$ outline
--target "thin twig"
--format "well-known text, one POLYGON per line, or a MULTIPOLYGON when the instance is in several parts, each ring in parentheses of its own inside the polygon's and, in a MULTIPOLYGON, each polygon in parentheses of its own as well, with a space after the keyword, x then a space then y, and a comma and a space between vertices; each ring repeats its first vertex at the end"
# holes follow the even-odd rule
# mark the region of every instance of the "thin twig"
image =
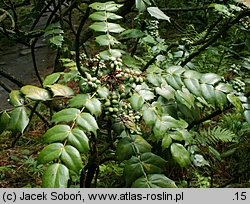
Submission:
POLYGON ((77 2, 78 1, 74 0, 69 6, 63 13, 63 16, 65 16, 69 13, 71 13, 73 9, 77 7, 77 2))
POLYGON ((9 91, 10 93, 12 89, 5 83, 4 82, 0 80, 0 85, 5 91, 9 93, 9 91))
POLYGON ((223 60, 226 52, 225 51, 224 49, 223 52, 220 58, 220 60, 218 64, 216 72, 218 72, 218 70, 219 70, 223 60))
POLYGON ((38 39, 39 38, 36 38, 32 41, 31 46, 31 51, 33 66, 37 77, 41 86, 43 85, 43 81, 41 77, 37 66, 35 52, 35 46, 38 39))
POLYGON ((19 33, 18 18, 16 11, 16 10, 15 6, 11 0, 7 1, 9 2, 11 9, 13 13, 14 23, 15 21, 14 27, 14 31, 18 34, 19 33))
POLYGON ((197 50, 189 55, 180 65, 184 67, 184 66, 194 58, 197 56, 202 52, 208 47, 218 40, 221 36, 223 34, 234 25, 240 21, 240 19, 246 16, 250 15, 250 11, 248 10, 240 13, 237 17, 230 21, 226 23, 225 24, 221 29, 220 31, 219 31, 213 36, 202 46, 197 50))
MULTIPOLYGON (((158 53, 154 55, 148 62, 141 70, 142 71, 146 71, 149 66, 153 64, 156 60, 158 55, 161 54, 161 53, 158 53)), ((162 55, 163 54, 168 53, 168 51, 172 49, 174 47, 176 47, 180 44, 172 43, 174 44, 169 45, 167 49, 164 51, 162 51, 162 55)))
POLYGON ((232 107, 233 109, 233 105, 229 104, 231 105, 228 106, 222 110, 220 109, 215 111, 201 119, 197 121, 193 121, 192 124, 191 122, 187 128, 189 130, 193 128, 193 127, 202 123, 208 120, 210 120, 215 117, 231 109, 232 107))
POLYGON ((212 24, 211 24, 207 30, 207 31, 204 37, 193 44, 192 45, 192 46, 196 46, 202 44, 202 43, 206 43, 208 41, 207 38, 213 29, 223 20, 223 16, 222 15, 212 24))
MULTIPOLYGON (((22 7, 23 6, 30 5, 30 0, 24 0, 24 1, 20 3, 16 3, 15 6, 15 8, 22 7)), ((11 9, 10 6, 9 6, 5 4, 5 8, 4 6, 3 9, 11 9)))
POLYGON ((73 25, 72 20, 72 11, 70 11, 69 16, 69 25, 74 35, 75 37, 77 33, 76 32, 73 25))
POLYGON ((139 44, 140 38, 137 38, 135 44, 132 49, 131 52, 131 57, 133 57, 136 52, 138 44, 139 44))
POLYGON ((49 1, 45 7, 43 8, 39 14, 39 15, 35 20, 32 25, 30 29, 30 31, 34 30, 34 29, 39 21, 43 15, 47 10, 50 6, 54 0, 50 0, 52 1, 49 1))
POLYGON ((0 69, 0 75, 11 81, 11 82, 15 84, 19 87, 21 87, 25 85, 21 80, 16 78, 10 74, 5 71, 0 69))
POLYGON ((163 11, 176 12, 183 12, 194 11, 198 11, 205 10, 209 9, 208 6, 204 6, 202 7, 194 7, 180 8, 161 8, 159 9, 163 11))
MULTIPOLYGON (((45 28, 49 26, 51 23, 53 18, 56 14, 57 12, 60 8, 60 4, 59 2, 57 6, 56 4, 53 0, 54 8, 54 9, 51 13, 46 23, 46 24, 45 28)), ((63 0, 62 0, 63 2, 65 1, 63 0)))
POLYGON ((77 68, 81 75, 84 76, 85 76, 85 72, 81 69, 80 58, 80 36, 84 25, 88 17, 90 12, 90 8, 88 7, 86 10, 85 14, 82 18, 79 25, 76 36, 75 43, 76 60, 76 62, 77 68))
MULTIPOLYGON (((141 38, 137 38, 134 46, 131 51, 131 57, 133 57, 136 52, 140 39, 141 38)), ((146 24, 144 20, 143 23, 141 25, 141 31, 144 31, 146 26, 146 24)))

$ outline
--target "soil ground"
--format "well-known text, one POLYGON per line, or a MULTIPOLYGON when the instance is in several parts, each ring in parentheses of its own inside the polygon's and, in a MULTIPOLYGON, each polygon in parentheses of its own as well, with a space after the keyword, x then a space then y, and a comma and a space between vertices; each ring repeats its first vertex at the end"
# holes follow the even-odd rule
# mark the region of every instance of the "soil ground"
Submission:
POLYGON ((38 123, 35 130, 34 127, 30 127, 27 134, 21 136, 13 148, 11 145, 15 138, 11 133, 7 133, 0 135, 0 188, 5 188, 36 187, 40 187, 42 174, 44 170, 44 165, 37 165, 37 154, 44 146, 42 142, 41 137, 44 132, 43 123, 38 123))

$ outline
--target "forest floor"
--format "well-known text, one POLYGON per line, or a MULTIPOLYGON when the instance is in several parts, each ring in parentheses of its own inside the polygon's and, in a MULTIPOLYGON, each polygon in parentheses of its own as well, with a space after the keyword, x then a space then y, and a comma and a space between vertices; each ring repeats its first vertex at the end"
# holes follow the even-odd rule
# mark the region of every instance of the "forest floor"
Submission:
POLYGON ((39 187, 41 186, 41 177, 44 170, 43 165, 37 165, 37 154, 44 146, 42 142, 41 137, 44 131, 42 123, 37 125, 35 129, 35 127, 30 127, 26 135, 22 135, 16 143, 14 147, 11 147, 13 142, 16 139, 10 133, 2 134, 0 138, 0 188, 4 188, 39 187))
MULTIPOLYGON (((37 155, 40 150, 44 148, 45 145, 43 144, 42 137, 45 131, 44 124, 41 122, 34 127, 30 127, 26 134, 21 136, 16 143, 14 147, 12 147, 12 144, 15 139, 10 133, 2 134, 0 138, 0 188, 40 188, 42 184, 42 177, 45 167, 37 164, 37 155)), ((117 183, 119 179, 119 176, 115 177, 113 175, 114 171, 117 171, 117 165, 106 165, 103 170, 105 174, 100 173, 99 177, 98 187, 108 187, 107 182, 110 184, 111 181, 117 183), (112 173, 110 176, 108 172, 112 173)), ((215 175, 214 180, 214 188, 220 187, 222 183, 227 183, 226 187, 231 187, 250 188, 250 183, 241 183, 235 184, 230 182, 231 179, 224 175, 227 172, 220 172, 220 175, 215 175)), ((201 177, 200 174, 192 177, 189 187, 195 188, 199 188, 210 187, 205 183, 209 183, 209 178, 201 177)), ((188 187, 185 185, 181 185, 178 187, 188 187)), ((123 173, 120 171, 119 175, 123 173)))

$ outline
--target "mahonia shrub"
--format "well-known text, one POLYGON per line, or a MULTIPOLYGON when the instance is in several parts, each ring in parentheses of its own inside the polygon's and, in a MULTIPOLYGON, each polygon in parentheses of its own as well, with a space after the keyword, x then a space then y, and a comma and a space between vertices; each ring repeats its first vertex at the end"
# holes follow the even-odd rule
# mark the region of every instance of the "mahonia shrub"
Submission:
MULTIPOLYGON (((42 187, 69 187, 71 181, 79 182, 81 187, 89 187, 93 185, 94 178, 98 177, 99 167, 107 161, 116 161, 123 169, 124 187, 143 187, 148 188, 161 187, 165 188, 177 187, 174 181, 166 175, 166 163, 171 159, 183 169, 191 165, 200 166, 210 165, 196 148, 197 143, 196 134, 192 129, 196 122, 201 120, 204 114, 216 110, 223 111, 232 105, 249 120, 248 100, 241 91, 235 89, 235 84, 229 83, 222 77, 214 73, 201 73, 172 63, 161 54, 169 48, 165 40, 160 38, 158 30, 158 20, 170 21, 169 17, 164 14, 158 7, 152 7, 149 1, 137 1, 136 6, 140 13, 138 17, 142 22, 144 16, 149 14, 153 20, 147 21, 147 28, 144 32, 139 29, 126 29, 119 23, 122 17, 116 13, 122 5, 111 1, 103 3, 97 2, 88 5, 92 12, 89 16, 91 23, 89 27, 95 33, 95 41, 98 45, 99 51, 94 57, 87 57, 84 53, 80 53, 80 64, 69 58, 61 58, 60 61, 67 71, 53 73, 46 77, 42 87, 27 85, 10 93, 9 100, 14 107, 12 111, 4 111, 1 115, 1 133, 6 129, 23 134, 29 122, 29 116, 28 105, 33 105, 39 103, 48 105, 57 100, 62 100, 64 105, 60 110, 54 111, 50 123, 50 128, 43 134, 43 140, 46 145, 38 154, 38 163, 46 165, 46 170, 43 175, 42 187), (120 39, 137 40, 145 52, 142 56, 132 55, 124 50, 120 39), (146 62, 152 57, 151 63, 146 62)), ((44 35, 49 38, 49 43, 62 48, 63 42, 63 29, 56 23, 49 26, 44 35)), ((226 141, 233 141, 235 135, 226 133, 219 140, 226 141)), ((215 129, 210 131, 215 134, 221 130, 215 129)))

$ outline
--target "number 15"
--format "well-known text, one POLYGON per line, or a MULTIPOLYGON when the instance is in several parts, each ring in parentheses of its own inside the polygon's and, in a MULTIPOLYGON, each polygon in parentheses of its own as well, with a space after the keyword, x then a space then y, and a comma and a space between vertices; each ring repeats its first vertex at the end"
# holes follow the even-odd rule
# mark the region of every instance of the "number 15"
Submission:
POLYGON ((246 200, 247 198, 246 192, 240 192, 242 193, 237 192, 235 193, 236 199, 237 200, 246 200))

